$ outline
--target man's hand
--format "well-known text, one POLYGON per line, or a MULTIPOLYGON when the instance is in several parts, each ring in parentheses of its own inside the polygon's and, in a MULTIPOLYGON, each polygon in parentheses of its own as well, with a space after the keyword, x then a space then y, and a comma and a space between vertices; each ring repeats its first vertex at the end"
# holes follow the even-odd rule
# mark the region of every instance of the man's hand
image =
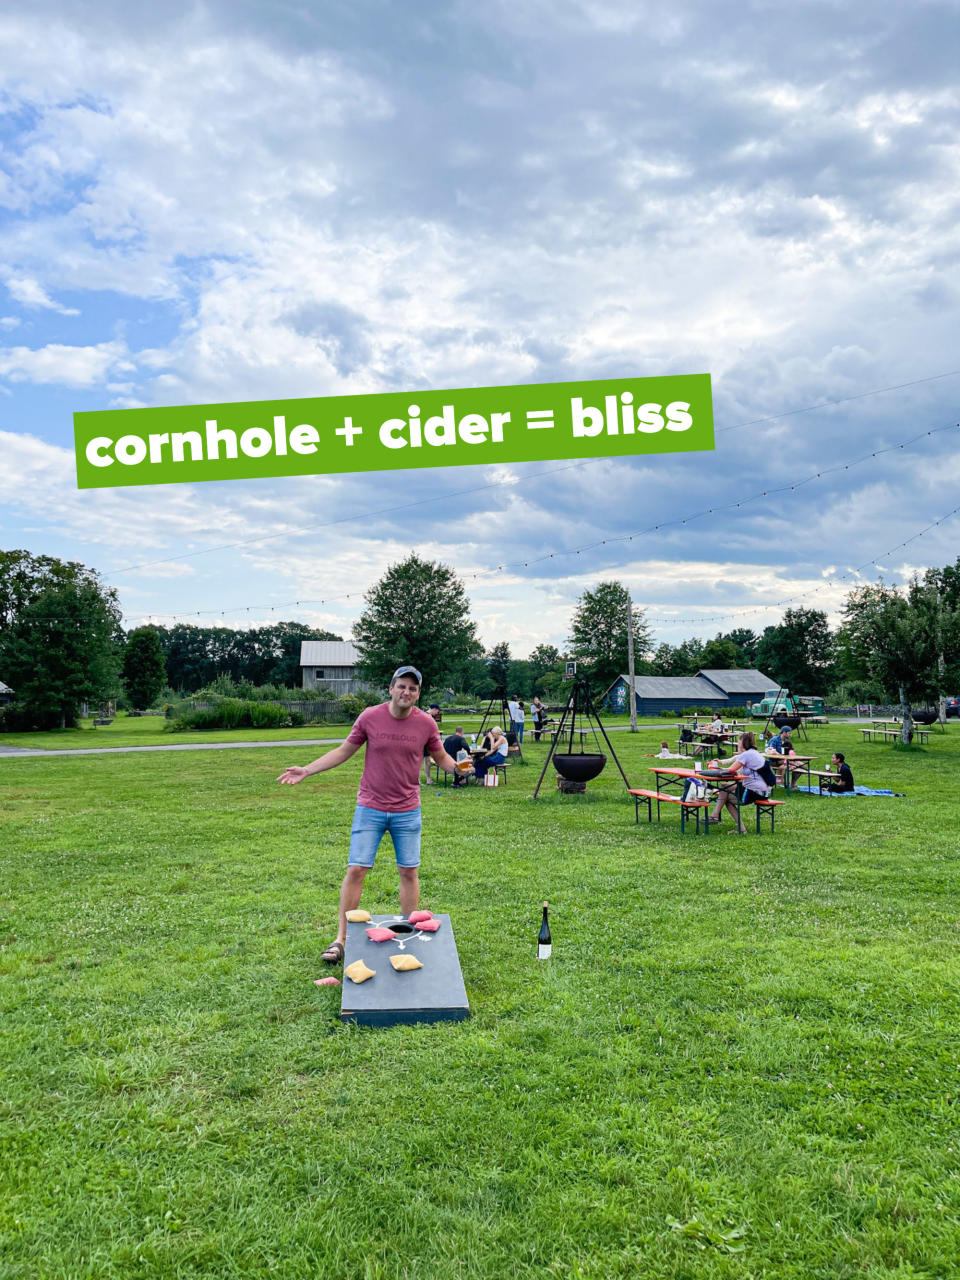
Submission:
POLYGON ((305 768, 297 766, 289 766, 285 770, 277 779, 278 783, 289 785, 295 785, 310 776, 305 768))

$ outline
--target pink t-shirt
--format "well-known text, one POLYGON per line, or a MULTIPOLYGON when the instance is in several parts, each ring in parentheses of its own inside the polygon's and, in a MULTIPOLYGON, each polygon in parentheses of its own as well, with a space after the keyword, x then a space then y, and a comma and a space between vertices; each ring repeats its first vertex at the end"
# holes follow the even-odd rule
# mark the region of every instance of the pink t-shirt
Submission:
POLYGON ((346 741, 357 746, 366 743, 365 761, 357 798, 360 805, 388 812, 408 812, 420 806, 419 768, 426 748, 431 753, 443 747, 435 722, 432 717, 414 706, 408 717, 396 718, 391 715, 389 702, 365 709, 357 719, 346 741))

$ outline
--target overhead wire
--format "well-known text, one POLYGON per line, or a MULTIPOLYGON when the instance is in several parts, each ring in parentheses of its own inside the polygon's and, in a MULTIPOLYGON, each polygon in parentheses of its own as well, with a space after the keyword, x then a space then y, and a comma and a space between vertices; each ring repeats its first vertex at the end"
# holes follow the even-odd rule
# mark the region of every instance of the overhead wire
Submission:
MULTIPOLYGON (((119 574, 193 558, 212 553, 293 537, 350 522, 391 514, 440 501, 445 501, 515 484, 517 480, 512 476, 468 488, 340 517, 319 523, 233 541, 106 571, 106 576, 112 577, 119 574)), ((960 369, 928 376, 892 386, 873 389, 846 397, 826 401, 739 423, 717 428, 715 434, 721 434, 748 426, 758 425, 919 385, 960 375, 960 369)), ((524 478, 529 481, 611 460, 604 457, 566 462, 559 466, 529 474, 524 478)))
MULTIPOLYGON (((710 516, 742 508, 772 496, 793 492, 833 474, 850 470, 884 454, 905 449, 921 440, 949 431, 956 431, 960 424, 950 424, 923 431, 903 441, 880 447, 846 462, 823 468, 799 480, 779 486, 770 486, 732 502, 718 504, 671 519, 663 520, 628 534, 612 536, 520 561, 506 562, 491 568, 461 574, 464 580, 476 582, 491 575, 585 553, 600 547, 628 543, 668 528, 684 526, 710 516)), ((150 617, 173 619, 206 615, 224 617, 229 614, 257 611, 274 613, 279 609, 320 606, 344 602, 364 595, 365 591, 360 590, 319 598, 307 597, 271 604, 244 605, 204 610, 180 610, 170 613, 149 613, 150 617)), ((954 514, 950 513, 881 555, 881 559, 905 546, 954 514)), ((777 603, 756 608, 774 608, 777 603)))

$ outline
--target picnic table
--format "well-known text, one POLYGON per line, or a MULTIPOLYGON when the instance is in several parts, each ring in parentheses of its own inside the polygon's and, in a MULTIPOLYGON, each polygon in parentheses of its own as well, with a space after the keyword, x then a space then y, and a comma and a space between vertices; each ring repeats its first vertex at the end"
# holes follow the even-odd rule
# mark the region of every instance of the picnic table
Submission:
MULTIPOLYGON (((693 800, 680 795, 670 794, 670 789, 683 789, 687 780, 693 778, 701 782, 721 783, 738 781, 740 775, 730 770, 720 769, 696 770, 658 766, 649 766, 649 771, 654 773, 656 790, 630 788, 630 793, 635 799, 635 822, 639 824, 639 806, 641 801, 646 803, 648 811, 648 822, 652 822, 652 805, 656 801, 658 823, 661 819, 661 804, 666 803, 679 805, 681 818, 681 833, 685 828, 685 822, 691 816, 695 817, 696 829, 699 834, 701 811, 704 818, 705 834, 709 835, 710 821, 710 810, 716 801, 710 800, 693 800)), ((784 802, 766 798, 754 803, 758 834, 762 815, 769 817, 773 832, 775 809, 784 802)), ((738 825, 742 825, 740 814, 739 789, 736 794, 738 825)))
MULTIPOLYGON (((882 740, 891 740, 900 739, 902 735, 902 726, 895 729, 883 728, 875 727, 860 729, 861 736, 864 741, 872 741, 874 736, 882 740)), ((914 727, 913 736, 922 744, 928 740, 931 729, 914 727)))
POLYGON ((811 772, 810 765, 817 757, 803 756, 796 754, 788 756, 781 753, 767 751, 764 756, 770 761, 776 764, 787 763, 787 767, 784 772, 784 788, 788 795, 790 791, 790 774, 793 772, 806 774, 808 781, 807 786, 811 785, 811 772))
POLYGON ((824 789, 828 786, 829 782, 839 780, 839 774, 833 771, 823 770, 811 770, 809 773, 810 778, 817 778, 818 793, 823 794, 824 789))
POLYGON ((700 729, 690 731, 698 741, 692 743, 679 738, 678 745, 682 755, 690 755, 689 748, 695 747, 694 754, 702 754, 707 746, 730 746, 738 744, 740 734, 725 730, 721 732, 700 729))

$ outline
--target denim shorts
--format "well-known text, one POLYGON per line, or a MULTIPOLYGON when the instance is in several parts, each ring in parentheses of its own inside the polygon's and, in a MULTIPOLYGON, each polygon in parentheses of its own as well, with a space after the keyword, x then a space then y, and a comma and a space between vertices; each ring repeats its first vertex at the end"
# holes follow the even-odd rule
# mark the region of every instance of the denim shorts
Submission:
POLYGON ((422 823, 422 816, 420 807, 407 812, 397 813, 378 810, 358 804, 353 817, 348 865, 373 868, 379 845, 385 833, 390 832, 393 843, 398 867, 405 868, 419 867, 422 823))

